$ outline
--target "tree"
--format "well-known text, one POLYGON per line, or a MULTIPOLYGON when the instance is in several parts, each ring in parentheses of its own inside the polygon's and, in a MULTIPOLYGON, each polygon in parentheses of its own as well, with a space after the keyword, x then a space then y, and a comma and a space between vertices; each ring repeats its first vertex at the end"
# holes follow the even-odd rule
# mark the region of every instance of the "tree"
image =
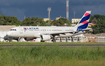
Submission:
POLYGON ((30 25, 31 21, 31 18, 29 17, 27 18, 26 18, 22 21, 21 25, 26 26, 30 26, 31 24, 30 25))
POLYGON ((105 20, 100 20, 102 21, 97 22, 95 26, 92 26, 93 32, 91 33, 96 34, 101 33, 105 33, 105 20))
POLYGON ((5 16, 1 15, 0 15, 0 25, 5 25, 5 18, 4 20, 5 16))
POLYGON ((93 32, 91 33, 95 34, 100 33, 105 33, 105 16, 104 15, 100 15, 96 14, 96 15, 90 17, 90 23, 93 23, 97 25, 93 26, 92 25, 93 32))
POLYGON ((35 18, 36 17, 28 18, 30 17, 26 18, 22 21, 21 25, 28 26, 35 26, 39 25, 40 26, 44 26, 45 24, 43 20, 43 18, 37 18, 39 17, 35 18))
POLYGON ((69 26, 71 25, 71 22, 64 18, 60 18, 60 19, 52 21, 51 25, 58 26, 64 26, 65 23, 68 27, 69 26))
POLYGON ((0 24, 3 25, 20 25, 20 21, 14 16, 13 17, 9 16, 6 16, 0 15, 0 24))

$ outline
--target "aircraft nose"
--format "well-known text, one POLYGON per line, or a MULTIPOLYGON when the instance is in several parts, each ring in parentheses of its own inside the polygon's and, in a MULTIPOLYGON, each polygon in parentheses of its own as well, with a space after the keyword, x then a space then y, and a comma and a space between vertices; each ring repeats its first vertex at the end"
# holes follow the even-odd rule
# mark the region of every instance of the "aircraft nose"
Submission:
POLYGON ((8 31, 6 35, 11 36, 11 33, 9 32, 8 31))

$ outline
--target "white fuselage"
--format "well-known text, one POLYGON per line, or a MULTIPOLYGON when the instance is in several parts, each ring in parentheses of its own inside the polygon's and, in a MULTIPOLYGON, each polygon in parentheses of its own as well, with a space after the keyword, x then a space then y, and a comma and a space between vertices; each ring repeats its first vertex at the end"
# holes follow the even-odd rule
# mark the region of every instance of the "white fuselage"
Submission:
POLYGON ((74 32, 75 31, 75 27, 68 27, 62 26, 64 27, 50 26, 20 26, 22 27, 17 27, 13 28, 8 32, 7 33, 8 36, 15 37, 40 37, 42 35, 50 35, 54 34, 57 35, 55 34, 67 33, 74 32))
POLYGON ((79 32, 80 31, 82 31, 88 27, 89 20, 91 12, 92 11, 86 11, 85 13, 78 24, 74 27, 70 27, 62 26, 64 27, 58 26, 60 27, 54 26, 24 26, 12 28, 7 34, 8 36, 15 37, 40 37, 45 38, 46 36, 48 40, 51 34, 53 37, 56 35, 68 33, 72 33, 71 32, 75 34, 79 32))

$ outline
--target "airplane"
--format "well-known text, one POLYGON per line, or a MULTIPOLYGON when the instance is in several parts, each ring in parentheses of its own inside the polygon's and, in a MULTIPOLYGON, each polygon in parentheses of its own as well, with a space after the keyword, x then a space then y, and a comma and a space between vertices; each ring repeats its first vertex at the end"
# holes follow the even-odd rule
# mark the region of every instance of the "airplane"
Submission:
POLYGON ((68 37, 76 35, 78 35, 81 30, 84 34, 84 31, 90 30, 88 27, 87 29, 88 25, 90 16, 91 12, 92 11, 86 11, 85 13, 78 24, 74 27, 60 26, 22 26, 11 28, 9 32, 7 32, 7 35, 11 37, 17 37, 32 38, 41 38, 42 41, 46 41, 52 39, 53 42, 55 42, 55 36, 59 36, 60 38, 60 34, 63 34, 65 35, 65 37, 69 36, 64 34, 69 33, 71 33, 73 34, 68 37))

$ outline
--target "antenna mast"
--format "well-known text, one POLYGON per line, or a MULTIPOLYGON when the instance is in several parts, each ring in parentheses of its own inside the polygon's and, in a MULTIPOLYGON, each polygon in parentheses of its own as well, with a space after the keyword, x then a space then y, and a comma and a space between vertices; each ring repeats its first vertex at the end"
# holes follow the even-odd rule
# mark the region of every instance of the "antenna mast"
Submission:
POLYGON ((69 19, 69 0, 66 0, 66 17, 68 21, 69 19))

